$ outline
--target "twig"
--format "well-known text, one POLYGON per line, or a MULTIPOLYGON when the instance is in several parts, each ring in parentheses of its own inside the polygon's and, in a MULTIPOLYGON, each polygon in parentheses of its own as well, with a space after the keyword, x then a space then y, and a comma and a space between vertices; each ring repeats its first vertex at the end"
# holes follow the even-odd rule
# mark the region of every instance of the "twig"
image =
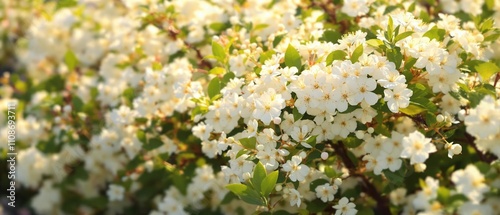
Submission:
POLYGON ((363 191, 373 198, 377 203, 377 214, 391 214, 389 206, 389 202, 387 198, 383 196, 378 192, 376 188, 369 180, 365 175, 356 171, 356 166, 348 156, 347 154, 347 150, 342 142, 338 140, 337 144, 331 143, 330 144, 334 149, 338 157, 340 157, 345 166, 349 171, 350 175, 360 177, 363 182, 363 191))

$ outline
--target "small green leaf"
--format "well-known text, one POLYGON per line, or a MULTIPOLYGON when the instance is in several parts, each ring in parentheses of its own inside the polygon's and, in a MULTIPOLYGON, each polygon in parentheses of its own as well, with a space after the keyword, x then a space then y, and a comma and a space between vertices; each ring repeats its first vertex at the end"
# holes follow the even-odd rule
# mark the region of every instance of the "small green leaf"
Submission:
POLYGON ((410 103, 410 105, 406 108, 400 108, 399 111, 406 114, 410 116, 414 116, 425 111, 426 111, 426 109, 418 105, 417 105, 410 103))
POLYGON ((57 0, 56 10, 67 7, 72 7, 77 5, 78 4, 77 0, 59 0, 58 2, 57 0))
POLYGON ((239 140, 240 142, 245 148, 250 149, 255 149, 256 145, 256 137, 251 137, 249 138, 243 138, 239 140))
POLYGON ((325 32, 324 30, 323 36, 318 40, 328 42, 337 43, 339 39, 340 39, 342 35, 339 32, 330 30, 326 30, 325 32))
POLYGON ((64 61, 66 65, 67 66, 69 71, 73 71, 79 63, 77 58, 75 54, 70 50, 68 50, 65 55, 64 57, 64 61))
POLYGON ((353 52, 351 58, 351 62, 353 63, 358 62, 359 58, 363 53, 363 44, 359 45, 353 52))
POLYGON ((217 32, 220 32, 228 28, 229 26, 230 28, 230 24, 228 23, 213 23, 209 25, 209 28, 217 32))
POLYGON ((340 50, 337 50, 332 52, 327 56, 326 60, 326 64, 329 65, 331 65, 334 60, 345 60, 345 59, 347 55, 344 51, 340 50))
POLYGON ((444 37, 444 36, 446 32, 444 29, 440 29, 436 27, 434 27, 427 32, 422 36, 427 37, 432 40, 432 39, 436 39, 438 41, 443 41, 444 37))
POLYGON ((256 190, 261 190, 261 185, 262 181, 267 175, 266 169, 265 169, 264 165, 260 162, 258 162, 255 167, 253 173, 253 175, 251 179, 252 184, 256 190))
POLYGON ((214 77, 210 82, 208 86, 208 95, 211 99, 213 98, 220 93, 221 87, 220 79, 218 77, 214 77))
POLYGON ((276 36, 273 42, 273 47, 275 47, 279 45, 279 44, 282 40, 286 34, 281 34, 277 36, 276 36))
POLYGON ((277 182, 278 177, 279 173, 278 171, 273 171, 264 178, 261 184, 261 190, 262 194, 266 197, 273 191, 277 182))
POLYGON ((302 64, 301 61, 301 57, 298 51, 290 44, 287 49, 285 55, 285 65, 289 67, 295 67, 298 69, 300 69, 302 64))
POLYGON ((219 44, 217 42, 213 41, 212 44, 212 52, 216 59, 220 62, 224 62, 226 57, 226 53, 225 52, 224 47, 223 47, 219 44))
POLYGON ((392 16, 389 16, 388 21, 388 26, 387 31, 388 41, 392 41, 393 36, 394 32, 394 28, 392 16))
POLYGON ((264 64, 266 60, 273 58, 271 57, 276 53, 272 50, 268 50, 270 51, 267 51, 261 54, 260 59, 259 57, 259 62, 262 64, 264 64))
POLYGON ((383 171, 383 172, 385 176, 389 181, 391 183, 396 184, 398 185, 403 183, 404 181, 404 176, 399 174, 397 173, 399 172, 391 172, 391 171, 387 169, 383 171))
POLYGON ((305 142, 310 146, 313 147, 317 144, 317 135, 313 135, 313 136, 308 137, 305 142))
POLYGON ((337 173, 331 166, 326 166, 325 169, 325 174, 330 178, 336 178, 338 174, 337 173))
POLYGON ((303 117, 303 113, 302 115, 296 107, 295 106, 292 112, 293 116, 294 116, 294 120, 295 122, 299 120, 303 117))
POLYGON ((486 6, 488 10, 492 10, 494 8, 495 4, 495 0, 487 0, 485 1, 486 5, 486 6))
POLYGON ((491 76, 499 72, 500 72, 500 68, 495 64, 490 62, 485 62, 475 66, 476 71, 478 72, 481 77, 483 81, 487 82, 491 76))
POLYGON ((72 97, 73 110, 77 112, 81 112, 83 110, 84 104, 83 102, 78 96, 74 95, 72 97))
POLYGON ((225 74, 226 70, 224 68, 220 67, 215 67, 209 71, 209 74, 220 75, 225 74))
POLYGON ((412 31, 406 31, 408 32, 404 32, 400 34, 395 37, 395 41, 393 42, 397 42, 407 37, 411 36, 414 32, 412 31))
POLYGON ((152 138, 150 139, 149 139, 148 143, 144 145, 144 147, 143 148, 149 151, 150 150, 156 149, 157 148, 164 144, 163 143, 159 138, 152 138))
POLYGON ((242 184, 228 184, 230 185, 226 185, 226 188, 237 195, 240 199, 250 204, 259 205, 265 205, 265 204, 261 197, 257 192, 246 185, 242 184))
POLYGON ((371 39, 365 42, 367 43, 367 44, 374 47, 379 48, 383 46, 384 45, 383 41, 382 41, 378 39, 371 39))
POLYGON ((353 137, 348 137, 343 141, 345 145, 349 148, 355 148, 362 144, 363 142, 363 140, 353 137))

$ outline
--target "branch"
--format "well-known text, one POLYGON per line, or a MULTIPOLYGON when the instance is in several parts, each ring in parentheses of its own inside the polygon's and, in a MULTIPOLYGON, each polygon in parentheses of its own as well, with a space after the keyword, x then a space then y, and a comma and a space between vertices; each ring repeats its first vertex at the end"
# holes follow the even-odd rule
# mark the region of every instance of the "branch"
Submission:
POLYGON ((338 140, 337 144, 331 143, 330 144, 334 149, 338 157, 340 157, 345 166, 349 171, 350 175, 360 177, 363 182, 363 191, 373 198, 377 202, 377 206, 376 210, 377 214, 391 214, 389 206, 389 200, 378 192, 376 188, 369 180, 364 174, 357 172, 356 166, 350 158, 348 157, 347 150, 342 142, 338 140))

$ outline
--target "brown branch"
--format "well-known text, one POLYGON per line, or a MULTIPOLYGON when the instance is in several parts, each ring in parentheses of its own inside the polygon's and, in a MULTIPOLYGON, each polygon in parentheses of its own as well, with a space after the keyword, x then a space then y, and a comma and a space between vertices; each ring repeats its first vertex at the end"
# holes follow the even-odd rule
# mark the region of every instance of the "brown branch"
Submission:
POLYGON ((376 210, 377 214, 391 214, 389 206, 389 200, 384 196, 379 193, 376 188, 364 174, 357 172, 356 166, 350 158, 348 157, 347 150, 341 140, 336 143, 338 144, 332 143, 329 144, 334 148, 336 155, 341 159, 345 166, 349 171, 350 175, 358 177, 363 181, 363 188, 362 186, 363 191, 373 198, 377 202, 377 206, 376 210))
MULTIPOLYGON (((212 69, 212 65, 205 59, 201 53, 201 51, 195 47, 183 40, 183 43, 187 46, 189 50, 193 50, 196 52, 196 56, 199 62, 200 68, 204 68, 208 70, 212 69)), ((173 40, 177 40, 180 31, 174 27, 172 23, 171 22, 167 29, 169 37, 173 40)))
POLYGON ((500 79, 500 71, 498 73, 497 71, 497 75, 496 73, 494 84, 493 87, 496 88, 497 84, 500 79))
POLYGON ((332 22, 335 25, 339 25, 340 27, 339 31, 343 34, 346 33, 349 28, 348 24, 349 23, 345 20, 339 22, 337 19, 336 11, 338 7, 337 7, 332 3, 334 2, 326 1, 312 1, 312 6, 316 6, 321 8, 328 16, 328 20, 332 22))

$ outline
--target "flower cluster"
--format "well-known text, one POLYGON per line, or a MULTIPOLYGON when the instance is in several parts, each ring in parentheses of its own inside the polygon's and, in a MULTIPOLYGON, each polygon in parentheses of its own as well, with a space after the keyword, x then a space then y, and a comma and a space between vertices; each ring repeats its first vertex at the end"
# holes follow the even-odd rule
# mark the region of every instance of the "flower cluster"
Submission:
MULTIPOLYGON (((7 102, 18 101, 16 125, 16 184, 25 199, 19 200, 19 207, 29 207, 39 214, 255 214, 291 214, 318 213, 342 215, 355 214, 498 214, 500 167, 500 86, 500 0, 410 2, 375 0, 300 1, 296 0, 189 0, 107 1, 85 0, 38 1, 22 0, 15 3, 6 2, 7 8, 0 11, 0 60, 2 67, 0 110, 7 112, 7 102)), ((9 131, 7 114, 0 114, 0 134, 6 137, 9 131)), ((6 144, 0 147, 2 159, 10 150, 6 144)))

